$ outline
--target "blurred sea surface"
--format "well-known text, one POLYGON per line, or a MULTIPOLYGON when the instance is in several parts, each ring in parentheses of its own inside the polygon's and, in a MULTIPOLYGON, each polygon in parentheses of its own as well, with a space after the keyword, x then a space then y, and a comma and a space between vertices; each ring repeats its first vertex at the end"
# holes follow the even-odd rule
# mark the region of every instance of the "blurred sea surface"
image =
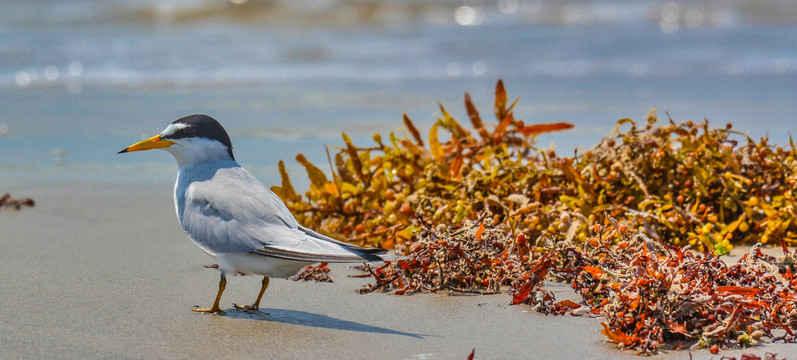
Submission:
POLYGON ((521 97, 515 113, 527 123, 570 121, 577 126, 571 131, 538 136, 538 146, 546 148, 554 144, 563 155, 595 145, 613 129, 617 119, 629 117, 641 122, 654 107, 665 120, 668 113, 675 121, 708 119, 715 127, 729 123, 754 137, 769 136, 775 143, 786 144, 797 122, 797 1, 570 1, 502 0, 498 1, 346 0, 284 1, 230 0, 4 0, 0 14, 0 184, 37 181, 173 181, 176 170, 171 156, 161 152, 115 155, 123 147, 159 132, 172 120, 195 112, 216 116, 232 135, 237 160, 267 184, 278 184, 277 162, 283 158, 297 184, 306 184, 304 169, 292 158, 301 152, 318 165, 327 164, 324 145, 339 146, 341 130, 347 132, 359 144, 370 146, 372 133, 402 132, 401 112, 406 112, 425 133, 439 115, 438 100, 460 121, 469 125, 462 103, 463 92, 468 91, 485 119, 491 119, 495 80, 502 78, 511 97, 521 97))

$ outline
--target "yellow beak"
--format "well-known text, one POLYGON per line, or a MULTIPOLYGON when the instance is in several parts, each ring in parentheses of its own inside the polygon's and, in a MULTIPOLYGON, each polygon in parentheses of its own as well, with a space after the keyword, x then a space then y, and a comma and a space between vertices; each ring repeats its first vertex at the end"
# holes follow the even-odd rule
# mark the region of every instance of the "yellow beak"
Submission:
POLYGON ((161 138, 159 134, 148 139, 134 144, 118 152, 118 153, 122 153, 155 149, 164 148, 168 147, 174 144, 174 142, 167 140, 161 138))

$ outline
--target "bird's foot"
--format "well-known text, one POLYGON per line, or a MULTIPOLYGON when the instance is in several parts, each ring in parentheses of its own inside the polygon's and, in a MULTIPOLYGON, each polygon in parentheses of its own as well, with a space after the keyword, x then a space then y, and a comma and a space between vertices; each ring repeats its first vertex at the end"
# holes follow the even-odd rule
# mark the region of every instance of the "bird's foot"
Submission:
POLYGON ((224 311, 221 308, 216 305, 215 305, 210 308, 201 308, 197 305, 192 308, 193 313, 194 312, 209 313, 222 313, 223 315, 224 311))
POLYGON ((259 304, 255 304, 242 306, 237 304, 233 303, 233 307, 238 310, 241 310, 247 312, 251 312, 258 311, 259 309, 259 304))

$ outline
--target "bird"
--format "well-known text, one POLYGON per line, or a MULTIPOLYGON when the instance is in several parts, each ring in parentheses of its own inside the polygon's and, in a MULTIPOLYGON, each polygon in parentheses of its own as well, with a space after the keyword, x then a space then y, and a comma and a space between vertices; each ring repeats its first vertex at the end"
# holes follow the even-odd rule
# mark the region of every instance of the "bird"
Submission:
POLYGON ((218 304, 226 287, 226 274, 263 275, 259 294, 251 305, 244 306, 232 305, 238 310, 257 311, 270 278, 286 278, 295 274, 305 266, 320 262, 375 262, 388 260, 390 256, 386 249, 361 247, 331 238, 299 224, 284 202, 273 192, 254 177, 235 160, 231 140, 227 132, 217 120, 207 115, 197 114, 183 117, 174 121, 157 135, 129 146, 117 154, 155 149, 167 150, 177 160, 178 172, 174 190, 174 202, 178 220, 184 232, 192 242, 212 257, 218 264, 220 277, 217 294, 211 308, 194 307, 192 311, 207 313, 224 313, 218 304))

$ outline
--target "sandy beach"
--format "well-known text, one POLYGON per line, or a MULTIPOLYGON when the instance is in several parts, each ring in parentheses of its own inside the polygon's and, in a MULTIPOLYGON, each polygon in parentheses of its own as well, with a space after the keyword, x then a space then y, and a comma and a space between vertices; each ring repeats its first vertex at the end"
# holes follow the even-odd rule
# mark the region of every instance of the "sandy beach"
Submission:
MULTIPOLYGON (((231 277, 222 301, 225 316, 191 313, 192 305, 208 306, 216 292, 218 272, 204 267, 213 261, 185 237, 174 217, 170 184, 19 184, 4 184, 3 192, 35 198, 37 207, 0 213, 0 273, 0 357, 8 359, 51 358, 270 358, 293 359, 312 358, 465 359, 473 347, 479 359, 544 358, 578 359, 583 358, 638 358, 633 351, 619 351, 599 333, 601 319, 544 316, 524 306, 510 306, 508 295, 480 296, 415 295, 406 297, 381 294, 360 295, 355 291, 369 279, 345 277, 357 272, 344 266, 332 266, 333 284, 274 280, 264 297, 261 311, 253 315, 231 309, 232 303, 250 304, 259 286, 258 277, 231 277)), ((694 359, 708 359, 752 353, 762 356, 769 351, 787 357, 796 350, 794 345, 770 344, 746 350, 731 350, 712 356, 706 349, 692 352, 694 359)), ((685 359, 689 351, 667 351, 655 356, 662 359, 685 359)), ((558 298, 577 298, 565 285, 552 284, 558 298)))
MULTIPOLYGON (((0 20, 0 194, 34 198, 36 207, 0 212, 0 359, 384 359, 466 359, 473 348, 477 359, 639 359, 634 351, 620 351, 600 333, 602 319, 538 314, 526 306, 510 306, 510 295, 479 296, 436 294, 405 296, 356 293, 369 279, 346 277, 357 272, 344 265, 331 266, 334 284, 273 280, 256 314, 231 310, 233 303, 251 304, 261 284, 257 277, 230 276, 221 305, 225 315, 197 314, 190 308, 212 304, 219 278, 210 258, 186 238, 176 220, 172 196, 176 161, 168 154, 153 151, 127 156, 115 155, 122 147, 155 135, 171 121, 190 114, 209 114, 220 121, 233 139, 236 160, 267 186, 281 183, 278 161, 283 160, 295 190, 304 194, 310 183, 304 167, 294 159, 300 153, 326 173, 346 134, 357 147, 375 147, 374 132, 387 144, 391 135, 410 138, 401 118, 410 117, 431 148, 431 127, 447 117, 442 108, 470 130, 471 111, 462 104, 467 91, 488 129, 495 129, 505 118, 495 113, 495 83, 502 78, 516 118, 526 125, 566 122, 575 126, 571 130, 534 135, 536 149, 579 158, 612 133, 619 119, 631 118, 642 127, 652 109, 676 123, 709 120, 711 126, 740 132, 719 147, 767 137, 770 145, 786 148, 797 123, 797 1, 533 1, 387 0, 383 1, 165 0, 48 1, 4 0, 0 20)), ((708 350, 660 352, 656 359, 714 359, 772 352, 789 359, 796 356, 797 344, 768 344, 711 355, 708 350)), ((559 300, 581 300, 566 284, 547 284, 559 300)), ((770 188, 790 189, 775 181, 770 188)), ((742 256, 741 245, 731 255, 742 256)))

